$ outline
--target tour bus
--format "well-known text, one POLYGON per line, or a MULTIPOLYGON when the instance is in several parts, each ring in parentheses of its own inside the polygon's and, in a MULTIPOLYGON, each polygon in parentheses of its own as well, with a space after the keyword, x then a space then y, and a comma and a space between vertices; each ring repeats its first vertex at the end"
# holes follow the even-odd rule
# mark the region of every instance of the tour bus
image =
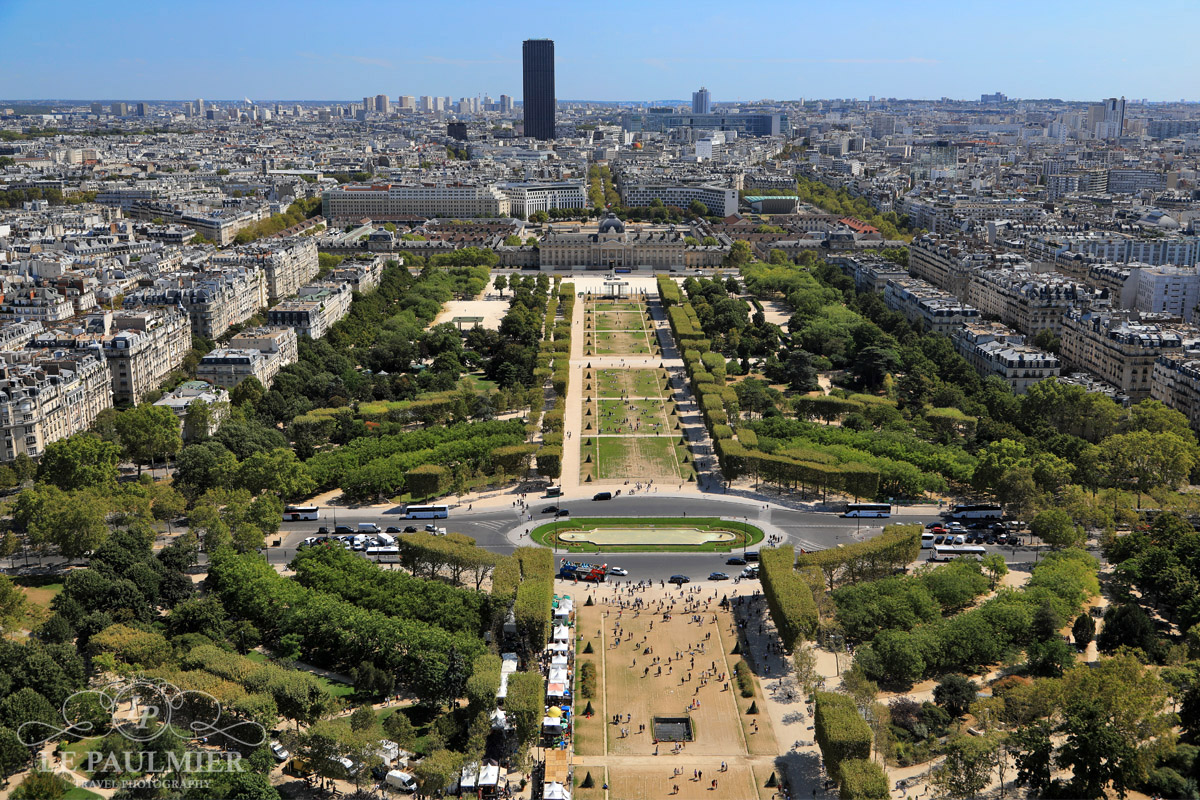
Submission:
POLYGON ((562 496, 562 490, 561 486, 549 486, 546 490, 545 497, 549 498, 553 498, 562 496))
POLYGON ((979 520, 992 519, 999 520, 1003 517, 1002 506, 993 504, 960 504, 953 507, 950 513, 951 520, 979 520))
POLYGON ((845 512, 840 516, 849 518, 854 517, 875 517, 886 518, 891 516, 891 508, 890 504, 882 503, 855 503, 848 504, 845 512))
POLYGON ((951 561, 957 558, 963 557, 974 558, 980 561, 987 552, 986 548, 978 546, 933 546, 933 552, 928 559, 930 561, 951 561))
POLYGON ((320 508, 316 506, 288 505, 285 509, 282 517, 283 521, 318 520, 320 508))
POLYGON ((930 549, 934 547, 935 534, 929 533, 924 533, 921 538, 921 549, 930 549))
POLYGON ((448 505, 408 505, 405 509, 405 516, 409 519, 425 519, 448 518, 448 505))

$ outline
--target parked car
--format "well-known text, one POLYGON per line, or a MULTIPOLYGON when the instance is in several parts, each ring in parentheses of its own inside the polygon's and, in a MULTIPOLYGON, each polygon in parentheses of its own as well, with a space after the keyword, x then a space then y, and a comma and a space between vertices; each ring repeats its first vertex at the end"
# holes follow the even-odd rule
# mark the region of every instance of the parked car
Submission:
POLYGON ((741 578, 750 578, 757 579, 759 576, 759 569, 757 565, 750 565, 741 571, 741 578))
POLYGON ((712 572, 708 577, 709 580, 714 581, 720 581, 729 580, 729 575, 725 573, 721 572, 712 572))
POLYGON ((280 763, 287 761, 290 757, 290 753, 278 742, 270 742, 270 749, 275 759, 280 763))
POLYGON ((934 521, 926 524, 925 527, 927 529, 933 529, 942 527, 942 523, 939 521, 934 521))
POLYGON ((563 509, 559 509, 555 516, 558 517, 569 517, 570 513, 569 509, 561 508, 563 509))
POLYGON ((618 576, 628 576, 628 570, 624 568, 618 567, 608 567, 608 574, 618 576))
POLYGON ((946 537, 940 534, 935 537, 934 542, 935 545, 939 545, 943 544, 946 537))
POLYGON ((399 533, 403 532, 400 527, 394 526, 388 526, 385 530, 385 532, 390 534, 399 533))
POLYGON ((335 528, 335 533, 340 534, 354 534, 355 530, 349 526, 345 525, 337 525, 335 528))
POLYGON ((410 525, 404 527, 403 532, 406 533, 415 533, 419 530, 414 526, 410 525))
POLYGON ((733 556, 729 558, 725 561, 726 565, 745 565, 747 562, 742 558, 737 556, 733 556))
POLYGON ((318 528, 317 534, 328 535, 330 532, 328 526, 322 526, 318 528))
POLYGON ((677 585, 681 585, 686 583, 690 583, 690 577, 683 575, 672 575, 668 580, 668 582, 677 585))
POLYGON ((965 542, 965 537, 962 535, 955 535, 953 542, 954 545, 963 545, 965 542))
POLYGON ((431 523, 424 526, 424 530, 427 532, 436 533, 438 526, 431 523))

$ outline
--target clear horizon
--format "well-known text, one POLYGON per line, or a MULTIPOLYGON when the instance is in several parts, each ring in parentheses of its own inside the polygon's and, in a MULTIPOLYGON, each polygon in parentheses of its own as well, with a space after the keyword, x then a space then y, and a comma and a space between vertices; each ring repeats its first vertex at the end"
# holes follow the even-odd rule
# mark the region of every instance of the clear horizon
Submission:
POLYGON ((560 101, 653 102, 664 97, 685 100, 703 84, 716 102, 831 98, 972 99, 998 90, 1011 97, 1084 101, 1116 96, 1162 103, 1192 99, 1200 56, 1189 35, 1200 8, 1187 0, 1163 0, 1151 14, 1131 13, 1128 5, 1109 1, 1040 3, 1021 0, 998 6, 929 0, 903 6, 869 0, 835 6, 800 7, 780 0, 767 0, 740 14, 716 2, 648 6, 617 0, 600 7, 568 6, 535 0, 514 14, 476 0, 465 0, 452 15, 430 5, 354 0, 331 14, 327 5, 311 2, 243 4, 217 0, 206 4, 204 22, 180 16, 175 5, 123 0, 100 6, 73 0, 57 3, 51 25, 44 4, 23 0, 0 0, 0 28, 10 33, 0 57, 0 96, 14 100, 122 100, 251 99, 261 103, 304 96, 352 101, 366 95, 521 96, 521 42, 528 38, 552 38, 556 44, 556 93, 560 101))

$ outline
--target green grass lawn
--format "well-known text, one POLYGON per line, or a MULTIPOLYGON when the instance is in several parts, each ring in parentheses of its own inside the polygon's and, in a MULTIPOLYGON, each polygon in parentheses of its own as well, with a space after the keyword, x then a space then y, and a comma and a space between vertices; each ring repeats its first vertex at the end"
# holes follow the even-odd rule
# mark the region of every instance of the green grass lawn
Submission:
POLYGON ((627 434, 645 434, 666 435, 671 433, 665 402, 661 400, 632 400, 627 404, 617 399, 600 399, 599 404, 598 422, 599 433, 616 435, 627 434))
POLYGON ((102 798, 103 796, 85 788, 76 786, 70 789, 62 796, 60 800, 89 800, 102 798))
POLYGON ((600 331, 591 335, 590 339, 585 340, 585 349, 588 341, 592 342, 594 352, 598 355, 639 355, 651 353, 650 341, 645 331, 628 332, 624 331, 600 331))
POLYGON ((764 535, 761 529, 743 522, 710 517, 690 518, 655 518, 629 517, 595 518, 581 517, 554 523, 547 523, 534 528, 530 536, 535 543, 548 547, 554 546, 554 533, 575 530, 591 530, 602 527, 630 528, 659 526, 677 528, 683 527, 701 530, 723 530, 737 534, 738 538, 730 542, 709 542, 699 545, 662 545, 652 544, 597 546, 593 544, 564 542, 558 544, 557 550, 567 553, 625 552, 657 552, 662 551, 693 552, 726 552, 755 545, 763 540, 764 535))
POLYGON ((661 370, 649 369, 601 369, 596 371, 595 381, 589 381, 594 388, 590 393, 593 397, 598 392, 599 398, 642 397, 656 397, 665 396, 669 391, 663 388, 667 385, 667 379, 661 370))
POLYGON ((614 330, 635 331, 645 330, 646 322, 643 314, 636 312, 602 311, 595 314, 593 318, 593 326, 595 330, 602 331, 614 330))

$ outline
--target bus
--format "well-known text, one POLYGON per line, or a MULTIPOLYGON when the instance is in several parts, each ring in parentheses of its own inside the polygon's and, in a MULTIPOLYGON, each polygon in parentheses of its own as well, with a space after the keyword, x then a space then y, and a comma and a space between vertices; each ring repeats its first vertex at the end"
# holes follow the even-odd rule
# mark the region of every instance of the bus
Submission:
POLYGON ((1003 517, 1002 506, 993 504, 962 504, 953 506, 949 517, 955 520, 983 520, 990 519, 999 520, 1003 517))
POLYGON ((933 546, 933 552, 928 559, 930 561, 951 561, 957 558, 963 557, 974 558, 980 561, 987 552, 986 548, 978 546, 933 546))
POLYGON ((886 518, 891 516, 891 508, 890 504, 882 503, 855 503, 848 504, 845 512, 841 516, 846 518, 859 517, 869 517, 886 518))
POLYGON ((316 506, 289 505, 285 507, 282 517, 283 521, 318 520, 320 508, 316 506))
POLYGON ((921 549, 930 549, 934 547, 935 534, 929 533, 924 533, 921 538, 921 549))
POLYGON ((448 505, 408 505, 405 509, 405 516, 409 519, 429 519, 448 518, 448 505))
POLYGON ((561 486, 549 486, 546 490, 545 497, 550 498, 562 497, 562 490, 561 486))

